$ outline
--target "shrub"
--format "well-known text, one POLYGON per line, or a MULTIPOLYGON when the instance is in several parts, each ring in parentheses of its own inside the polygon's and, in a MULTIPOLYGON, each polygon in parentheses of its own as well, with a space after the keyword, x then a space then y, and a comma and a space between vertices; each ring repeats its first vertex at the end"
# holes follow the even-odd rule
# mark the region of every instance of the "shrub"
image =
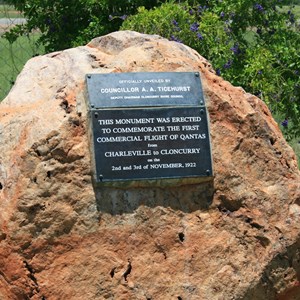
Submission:
POLYGON ((285 12, 278 10, 273 1, 265 0, 258 2, 247 0, 233 0, 229 1, 214 0, 210 1, 194 1, 179 3, 171 2, 163 4, 159 7, 149 10, 143 7, 139 8, 138 13, 126 19, 121 28, 152 34, 159 34, 169 39, 189 45, 210 61, 218 74, 235 85, 241 86, 246 90, 261 97, 269 106, 274 114, 282 116, 282 120, 288 120, 288 125, 284 127, 287 139, 300 134, 300 58, 299 49, 300 41, 299 24, 291 11, 285 12))

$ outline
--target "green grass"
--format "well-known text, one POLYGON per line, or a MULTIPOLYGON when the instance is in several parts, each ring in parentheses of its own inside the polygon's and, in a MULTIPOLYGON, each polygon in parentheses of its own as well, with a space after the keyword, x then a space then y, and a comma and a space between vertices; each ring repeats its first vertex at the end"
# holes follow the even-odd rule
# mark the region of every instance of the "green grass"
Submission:
POLYGON ((293 149, 297 157, 298 162, 298 166, 300 170, 300 138, 296 139, 293 139, 293 140, 289 142, 289 144, 293 149))
POLYGON ((33 34, 28 37, 21 37, 17 39, 17 41, 11 44, 0 36, 0 101, 3 100, 11 88, 17 76, 20 72, 27 61, 29 59, 36 55, 44 52, 43 47, 36 48, 35 42, 39 36, 39 34, 33 34))
POLYGON ((13 6, 8 5, 4 4, 0 4, 0 18, 18 18, 22 17, 20 13, 21 12, 16 11, 13 6))
MULTIPOLYGON (((44 48, 39 46, 39 48, 35 45, 35 41, 41 36, 37 33, 29 35, 29 37, 20 37, 11 45, 8 41, 1 37, 1 31, 2 33, 10 29, 5 27, 5 28, 0 29, 0 101, 3 100, 8 93, 12 86, 18 74, 19 74, 27 60, 36 55, 44 53, 44 48)), ((4 4, 0 4, 0 18, 7 18, 12 19, 16 18, 20 18, 23 16, 19 12, 15 10, 13 6, 8 5, 4 4)))

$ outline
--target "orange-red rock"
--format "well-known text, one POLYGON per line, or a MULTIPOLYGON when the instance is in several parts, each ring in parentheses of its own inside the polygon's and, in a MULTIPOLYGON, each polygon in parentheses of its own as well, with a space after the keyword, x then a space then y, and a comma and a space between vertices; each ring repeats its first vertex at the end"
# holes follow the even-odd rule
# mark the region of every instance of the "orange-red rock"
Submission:
POLYGON ((217 76, 208 62, 193 50, 181 44, 152 36, 127 31, 114 33, 95 39, 86 46, 54 53, 34 58, 27 63, 10 93, 0 106, 0 299, 45 299, 49 300, 60 299, 156 299, 223 299, 299 299, 300 263, 300 176, 295 156, 283 137, 265 104, 259 99, 217 76), (213 202, 208 208, 203 205, 203 185, 120 189, 107 188, 94 191, 91 180, 91 162, 87 129, 87 108, 85 102, 85 73, 142 72, 163 72, 200 71, 209 112, 215 177, 213 202), (128 266, 128 258, 131 262, 132 269, 125 282, 124 273, 128 266))

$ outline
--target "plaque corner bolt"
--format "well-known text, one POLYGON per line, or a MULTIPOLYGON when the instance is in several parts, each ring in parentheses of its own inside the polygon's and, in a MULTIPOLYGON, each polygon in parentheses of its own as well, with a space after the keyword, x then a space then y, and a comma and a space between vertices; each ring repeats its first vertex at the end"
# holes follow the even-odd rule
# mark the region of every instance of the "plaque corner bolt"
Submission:
POLYGON ((90 73, 89 75, 88 73, 87 78, 90 79, 91 77, 90 73))
POLYGON ((93 108, 96 106, 93 104, 90 105, 92 109, 93 108))
POLYGON ((195 72, 195 76, 198 77, 199 77, 199 72, 195 72))
POLYGON ((103 179, 103 175, 101 173, 99 176, 99 179, 102 183, 103 179))
POLYGON ((211 174, 210 170, 206 170, 206 175, 208 176, 212 175, 211 174))

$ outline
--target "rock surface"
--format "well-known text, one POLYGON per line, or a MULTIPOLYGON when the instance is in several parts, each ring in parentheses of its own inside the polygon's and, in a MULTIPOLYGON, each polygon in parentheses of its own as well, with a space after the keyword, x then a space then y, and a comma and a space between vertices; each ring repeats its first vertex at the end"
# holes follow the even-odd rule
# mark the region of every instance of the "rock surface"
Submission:
POLYGON ((48 299, 119 299, 223 299, 300 299, 300 176, 294 153, 283 138, 266 105, 259 99, 232 85, 216 75, 208 62, 193 50, 181 44, 157 37, 130 32, 118 32, 95 39, 85 46, 33 58, 27 63, 10 93, 0 106, 0 299, 48 299), (94 190, 91 181, 91 167, 87 131, 87 112, 84 93, 86 73, 139 72, 200 71, 209 112, 215 177, 213 203, 208 207, 201 206, 203 186, 197 185, 164 188, 104 189, 100 191, 94 190), (132 270, 125 281, 124 275, 129 264, 130 258, 132 270))

